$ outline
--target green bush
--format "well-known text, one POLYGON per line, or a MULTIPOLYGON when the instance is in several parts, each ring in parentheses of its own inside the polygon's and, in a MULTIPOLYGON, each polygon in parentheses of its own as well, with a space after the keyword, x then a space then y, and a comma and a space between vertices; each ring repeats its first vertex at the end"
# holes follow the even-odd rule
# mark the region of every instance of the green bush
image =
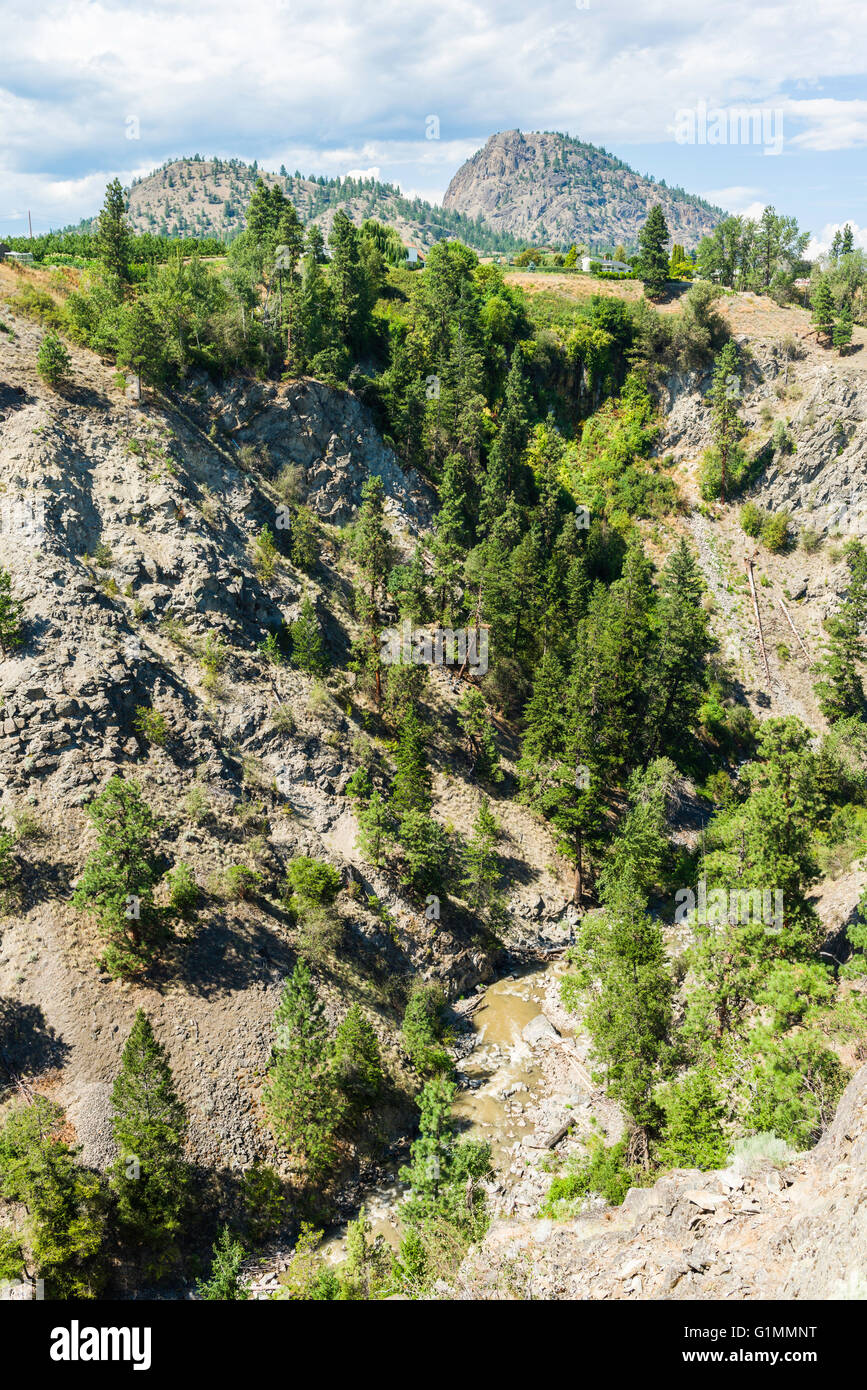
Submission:
POLYGON ((162 748, 167 740, 169 731, 167 721, 163 715, 151 707, 139 706, 136 711, 133 723, 134 730, 145 742, 162 748))
POLYGON ((51 387, 56 387, 68 377, 71 367, 71 359, 67 349, 56 333, 51 330, 43 339, 38 351, 37 360, 37 372, 51 387))
POLYGON ((170 906, 176 911, 183 915, 190 913, 197 905, 199 898, 199 890, 191 871, 187 865, 181 862, 177 864, 168 876, 168 880, 170 891, 170 906))
POLYGON ((766 513, 754 503, 748 501, 743 504, 740 510, 739 517, 741 528, 750 537, 757 538, 760 534, 766 518, 766 513))
POLYGON ((638 1184, 637 1170, 626 1165, 626 1140, 606 1148, 601 1139, 591 1141, 591 1151, 587 1157, 577 1160, 571 1172, 556 1178, 552 1182, 540 1212, 542 1216, 560 1218, 574 1214, 575 1209, 590 1195, 602 1196, 610 1205, 617 1206, 621 1204, 629 1188, 638 1184))
POLYGON ((315 905, 327 905, 333 902, 340 888, 341 882, 340 874, 328 863, 300 855, 290 865, 287 872, 287 881, 292 893, 307 903, 315 905))
POLYGON ((766 517, 761 528, 761 539, 765 546, 773 553, 778 553, 786 549, 790 541, 790 517, 784 513, 777 513, 766 517))

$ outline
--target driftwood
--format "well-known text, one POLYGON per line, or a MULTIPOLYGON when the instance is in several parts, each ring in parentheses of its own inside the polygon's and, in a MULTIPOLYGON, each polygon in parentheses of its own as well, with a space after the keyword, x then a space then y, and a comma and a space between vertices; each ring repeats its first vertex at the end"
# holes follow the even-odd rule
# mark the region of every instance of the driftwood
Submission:
POLYGON ((757 626, 758 638, 765 669, 768 693, 770 693, 771 680, 768 659, 764 641, 761 618, 753 572, 753 562, 751 558, 745 558, 745 565, 747 569, 757 626))
POLYGON ((781 596, 777 594, 777 600, 792 632, 797 640, 809 666, 813 664, 809 654, 801 638, 794 625, 781 596))

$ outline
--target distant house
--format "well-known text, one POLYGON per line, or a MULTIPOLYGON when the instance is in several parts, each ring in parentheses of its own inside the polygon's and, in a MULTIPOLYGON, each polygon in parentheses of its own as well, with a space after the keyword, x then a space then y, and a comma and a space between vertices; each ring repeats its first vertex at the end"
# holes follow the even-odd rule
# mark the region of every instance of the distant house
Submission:
POLYGON ((4 259, 17 264, 31 266, 35 264, 33 255, 29 252, 19 252, 7 250, 4 259))
POLYGON ((407 249, 407 265, 419 267, 424 265, 425 258, 418 248, 410 245, 407 249))
POLYGON ((582 271, 589 274, 591 263, 595 263, 599 270, 607 272, 622 273, 631 273, 633 267, 628 264, 618 260, 612 260, 589 256, 583 256, 581 260, 582 271))

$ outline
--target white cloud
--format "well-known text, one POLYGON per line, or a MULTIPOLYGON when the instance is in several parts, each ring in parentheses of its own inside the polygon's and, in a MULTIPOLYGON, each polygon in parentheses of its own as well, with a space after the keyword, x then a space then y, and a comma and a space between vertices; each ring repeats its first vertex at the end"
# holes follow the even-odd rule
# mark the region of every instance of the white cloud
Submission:
MULTIPOLYGON (((806 249, 805 256, 812 260, 827 254, 830 248, 835 232, 842 231, 845 224, 829 223, 824 226, 819 234, 812 237, 806 249)), ((863 228, 854 223, 850 223, 853 234, 853 243, 855 247, 867 251, 867 227, 863 228)))
MULTIPOLYGON (((670 141, 675 111, 705 101, 710 107, 750 103, 786 110, 786 151, 845 149, 867 143, 867 101, 838 99, 833 84, 862 74, 867 43, 867 7, 857 0, 824 0, 821 11, 784 0, 693 0, 687 11, 675 12, 668 0, 631 0, 630 9, 598 3, 580 11, 568 0, 440 0, 430 5, 382 0, 375 7, 334 0, 198 0, 195 6, 160 0, 141 5, 114 0, 5 0, 0 71, 0 180, 5 208, 32 206, 43 220, 77 218, 94 210, 91 181, 99 184, 132 166, 150 168, 172 155, 195 152, 258 158, 261 164, 335 173, 377 167, 385 179, 442 190, 461 161, 494 131, 511 128, 560 129, 606 145, 670 141), (429 116, 438 116, 440 139, 425 139, 429 116), (140 140, 126 140, 129 117, 139 120, 140 140)), ((714 150, 692 154, 713 167, 714 150)))

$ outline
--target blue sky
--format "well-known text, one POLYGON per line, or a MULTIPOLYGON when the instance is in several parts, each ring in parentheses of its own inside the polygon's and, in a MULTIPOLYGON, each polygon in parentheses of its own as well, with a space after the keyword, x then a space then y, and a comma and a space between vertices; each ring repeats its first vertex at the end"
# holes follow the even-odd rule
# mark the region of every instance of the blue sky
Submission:
POLYGON ((98 209, 107 179, 145 173, 174 154, 214 153, 333 175, 362 169, 438 201, 455 169, 497 129, 560 129, 608 148, 641 171, 664 177, 736 211, 756 211, 767 201, 794 215, 824 245, 836 225, 851 219, 867 247, 867 5, 850 0, 763 2, 694 0, 680 11, 667 0, 538 0, 532 6, 512 0, 354 0, 197 0, 126 3, 122 0, 4 0, 0 76, 0 232, 22 233, 29 207, 37 230, 74 221, 98 209), (764 118, 766 138, 733 122, 738 141, 730 143, 732 107, 764 118), (723 112, 727 143, 698 143, 699 127, 719 132, 723 112), (696 143, 684 143, 690 112, 696 143), (432 115, 439 121, 439 139, 429 139, 432 115))

